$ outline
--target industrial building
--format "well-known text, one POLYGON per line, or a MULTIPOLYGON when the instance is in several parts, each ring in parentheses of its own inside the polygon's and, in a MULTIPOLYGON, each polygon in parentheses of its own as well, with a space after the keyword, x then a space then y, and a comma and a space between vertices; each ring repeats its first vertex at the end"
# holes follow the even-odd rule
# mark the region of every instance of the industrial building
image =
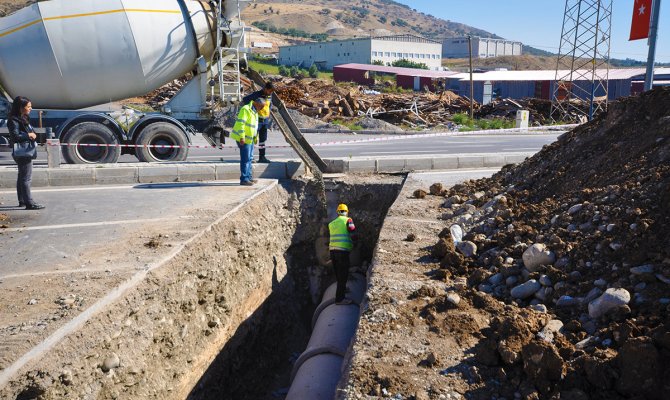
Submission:
POLYGON ((336 82, 355 82, 360 84, 371 85, 375 83, 375 74, 382 75, 395 75, 397 86, 407 89, 421 90, 427 87, 431 90, 435 90, 441 85, 442 89, 446 83, 446 78, 461 74, 450 71, 434 71, 422 69, 381 66, 381 65, 355 64, 350 64, 338 65, 333 68, 333 77, 336 82))
MULTIPOLYGON (((374 85, 377 76, 386 75, 394 75, 398 86, 406 89, 423 90, 427 88, 432 91, 446 89, 463 96, 470 96, 470 73, 459 73, 451 71, 436 71, 365 64, 350 63, 336 66, 332 69, 335 82, 354 82, 364 85, 374 85)), ((528 98, 551 99, 555 88, 556 70, 531 70, 529 71, 493 71, 473 74, 473 97, 478 103, 487 104, 495 98, 506 98, 517 99, 528 98)), ((622 97, 638 94, 642 91, 645 74, 645 68, 627 68, 623 69, 609 69, 608 98, 612 100, 622 97)), ((670 68, 655 68, 654 86, 670 86, 670 68)), ((589 93, 591 86, 590 80, 575 80, 565 87, 572 85, 579 86, 583 90, 575 92, 589 93)), ((559 76, 564 76, 569 71, 559 71, 559 76)), ((602 96, 606 93, 596 92, 594 96, 602 96)), ((598 71, 598 75, 605 75, 605 71, 598 71)))
POLYGON ((371 64, 377 61, 389 65, 394 61, 402 59, 425 64, 432 70, 441 70, 442 43, 412 35, 399 35, 311 43, 279 47, 279 64, 290 66, 297 65, 308 69, 315 63, 321 70, 329 70, 337 65, 350 63, 365 64, 371 64))
MULTIPOLYGON (((497 39, 477 37, 472 37, 472 54, 473 58, 485 58, 503 56, 516 56, 522 54, 522 43, 503 39, 497 39)), ((442 52, 443 57, 448 58, 465 58, 469 57, 468 37, 446 38, 443 43, 442 52)))
MULTIPOLYGON (((551 99, 555 88, 555 80, 557 75, 555 70, 536 70, 532 71, 494 71, 473 74, 473 96, 475 100, 483 104, 487 104, 494 98, 509 98, 514 99, 529 98, 551 99)), ((637 94, 641 92, 645 74, 645 68, 627 68, 623 69, 609 69, 608 74, 608 99, 613 100, 618 98, 637 94)), ((447 77, 446 82, 446 88, 461 95, 469 96, 470 90, 470 78, 467 72, 447 77)), ((670 68, 655 68, 654 86, 670 85, 670 68)), ((575 80, 570 84, 580 86, 585 93, 590 92, 591 81, 585 80, 575 80)), ((558 77, 566 75, 569 71, 559 71, 558 77)), ((604 76, 606 71, 598 71, 597 75, 604 76)), ((594 96, 602 96, 606 93, 596 92, 594 96)))

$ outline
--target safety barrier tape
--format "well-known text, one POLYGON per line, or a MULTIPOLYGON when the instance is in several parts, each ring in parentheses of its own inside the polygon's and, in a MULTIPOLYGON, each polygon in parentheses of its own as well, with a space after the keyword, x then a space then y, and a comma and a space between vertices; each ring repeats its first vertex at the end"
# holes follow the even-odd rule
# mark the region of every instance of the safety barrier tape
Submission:
MULTIPOLYGON (((329 146, 347 144, 353 144, 401 140, 407 140, 421 138, 443 137, 452 136, 463 136, 463 132, 443 132, 441 133, 417 134, 394 136, 386 136, 374 138, 351 140, 322 142, 310 144, 315 147, 329 146)), ((126 144, 119 144, 63 143, 56 144, 52 143, 46 143, 51 146, 70 146, 93 147, 115 147, 138 148, 204 148, 208 149, 217 148, 221 149, 226 148, 237 148, 237 145, 222 146, 200 145, 188 145, 184 146, 178 145, 148 145, 126 144)), ((486 130, 467 133, 472 134, 480 134, 499 133, 502 131, 505 133, 521 133, 524 131, 511 129, 509 130, 486 130)), ((265 148, 290 148, 290 145, 265 145, 265 148)), ((0 145, 1 146, 10 146, 8 145, 0 145)))

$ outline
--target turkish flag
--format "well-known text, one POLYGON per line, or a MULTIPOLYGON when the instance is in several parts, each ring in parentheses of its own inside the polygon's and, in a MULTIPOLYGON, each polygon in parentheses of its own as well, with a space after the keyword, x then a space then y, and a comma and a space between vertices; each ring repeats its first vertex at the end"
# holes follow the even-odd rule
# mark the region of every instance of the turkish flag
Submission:
POLYGON ((649 34, 652 8, 652 0, 635 0, 629 41, 648 38, 649 34))

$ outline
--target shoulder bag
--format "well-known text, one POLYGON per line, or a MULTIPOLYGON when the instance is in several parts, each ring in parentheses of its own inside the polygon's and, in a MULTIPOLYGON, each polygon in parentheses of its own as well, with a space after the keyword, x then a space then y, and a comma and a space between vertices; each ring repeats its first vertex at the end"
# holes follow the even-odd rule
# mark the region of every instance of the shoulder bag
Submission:
POLYGON ((13 158, 17 159, 28 160, 28 159, 32 160, 37 158, 37 153, 36 142, 32 140, 28 141, 20 142, 15 142, 13 145, 13 149, 12 154, 13 158))
MULTIPOLYGON (((13 143, 13 148, 12 155, 15 159, 28 160, 37 159, 37 154, 36 141, 32 140, 25 141, 17 142, 13 143)), ((19 122, 21 128, 26 132, 30 132, 34 131, 29 123, 26 127, 26 124, 22 121, 19 122)))

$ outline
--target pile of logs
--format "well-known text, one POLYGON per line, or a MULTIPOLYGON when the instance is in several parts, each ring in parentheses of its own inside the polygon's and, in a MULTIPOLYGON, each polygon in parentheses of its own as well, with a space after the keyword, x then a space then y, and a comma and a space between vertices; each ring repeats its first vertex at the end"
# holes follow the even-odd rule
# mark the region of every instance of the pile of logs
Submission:
POLYGON ((324 100, 317 102, 300 98, 299 102, 300 106, 295 109, 306 115, 313 117, 319 117, 323 119, 327 119, 332 116, 339 116, 352 117, 356 116, 360 106, 352 97, 347 97, 345 98, 339 97, 332 100, 324 100))

